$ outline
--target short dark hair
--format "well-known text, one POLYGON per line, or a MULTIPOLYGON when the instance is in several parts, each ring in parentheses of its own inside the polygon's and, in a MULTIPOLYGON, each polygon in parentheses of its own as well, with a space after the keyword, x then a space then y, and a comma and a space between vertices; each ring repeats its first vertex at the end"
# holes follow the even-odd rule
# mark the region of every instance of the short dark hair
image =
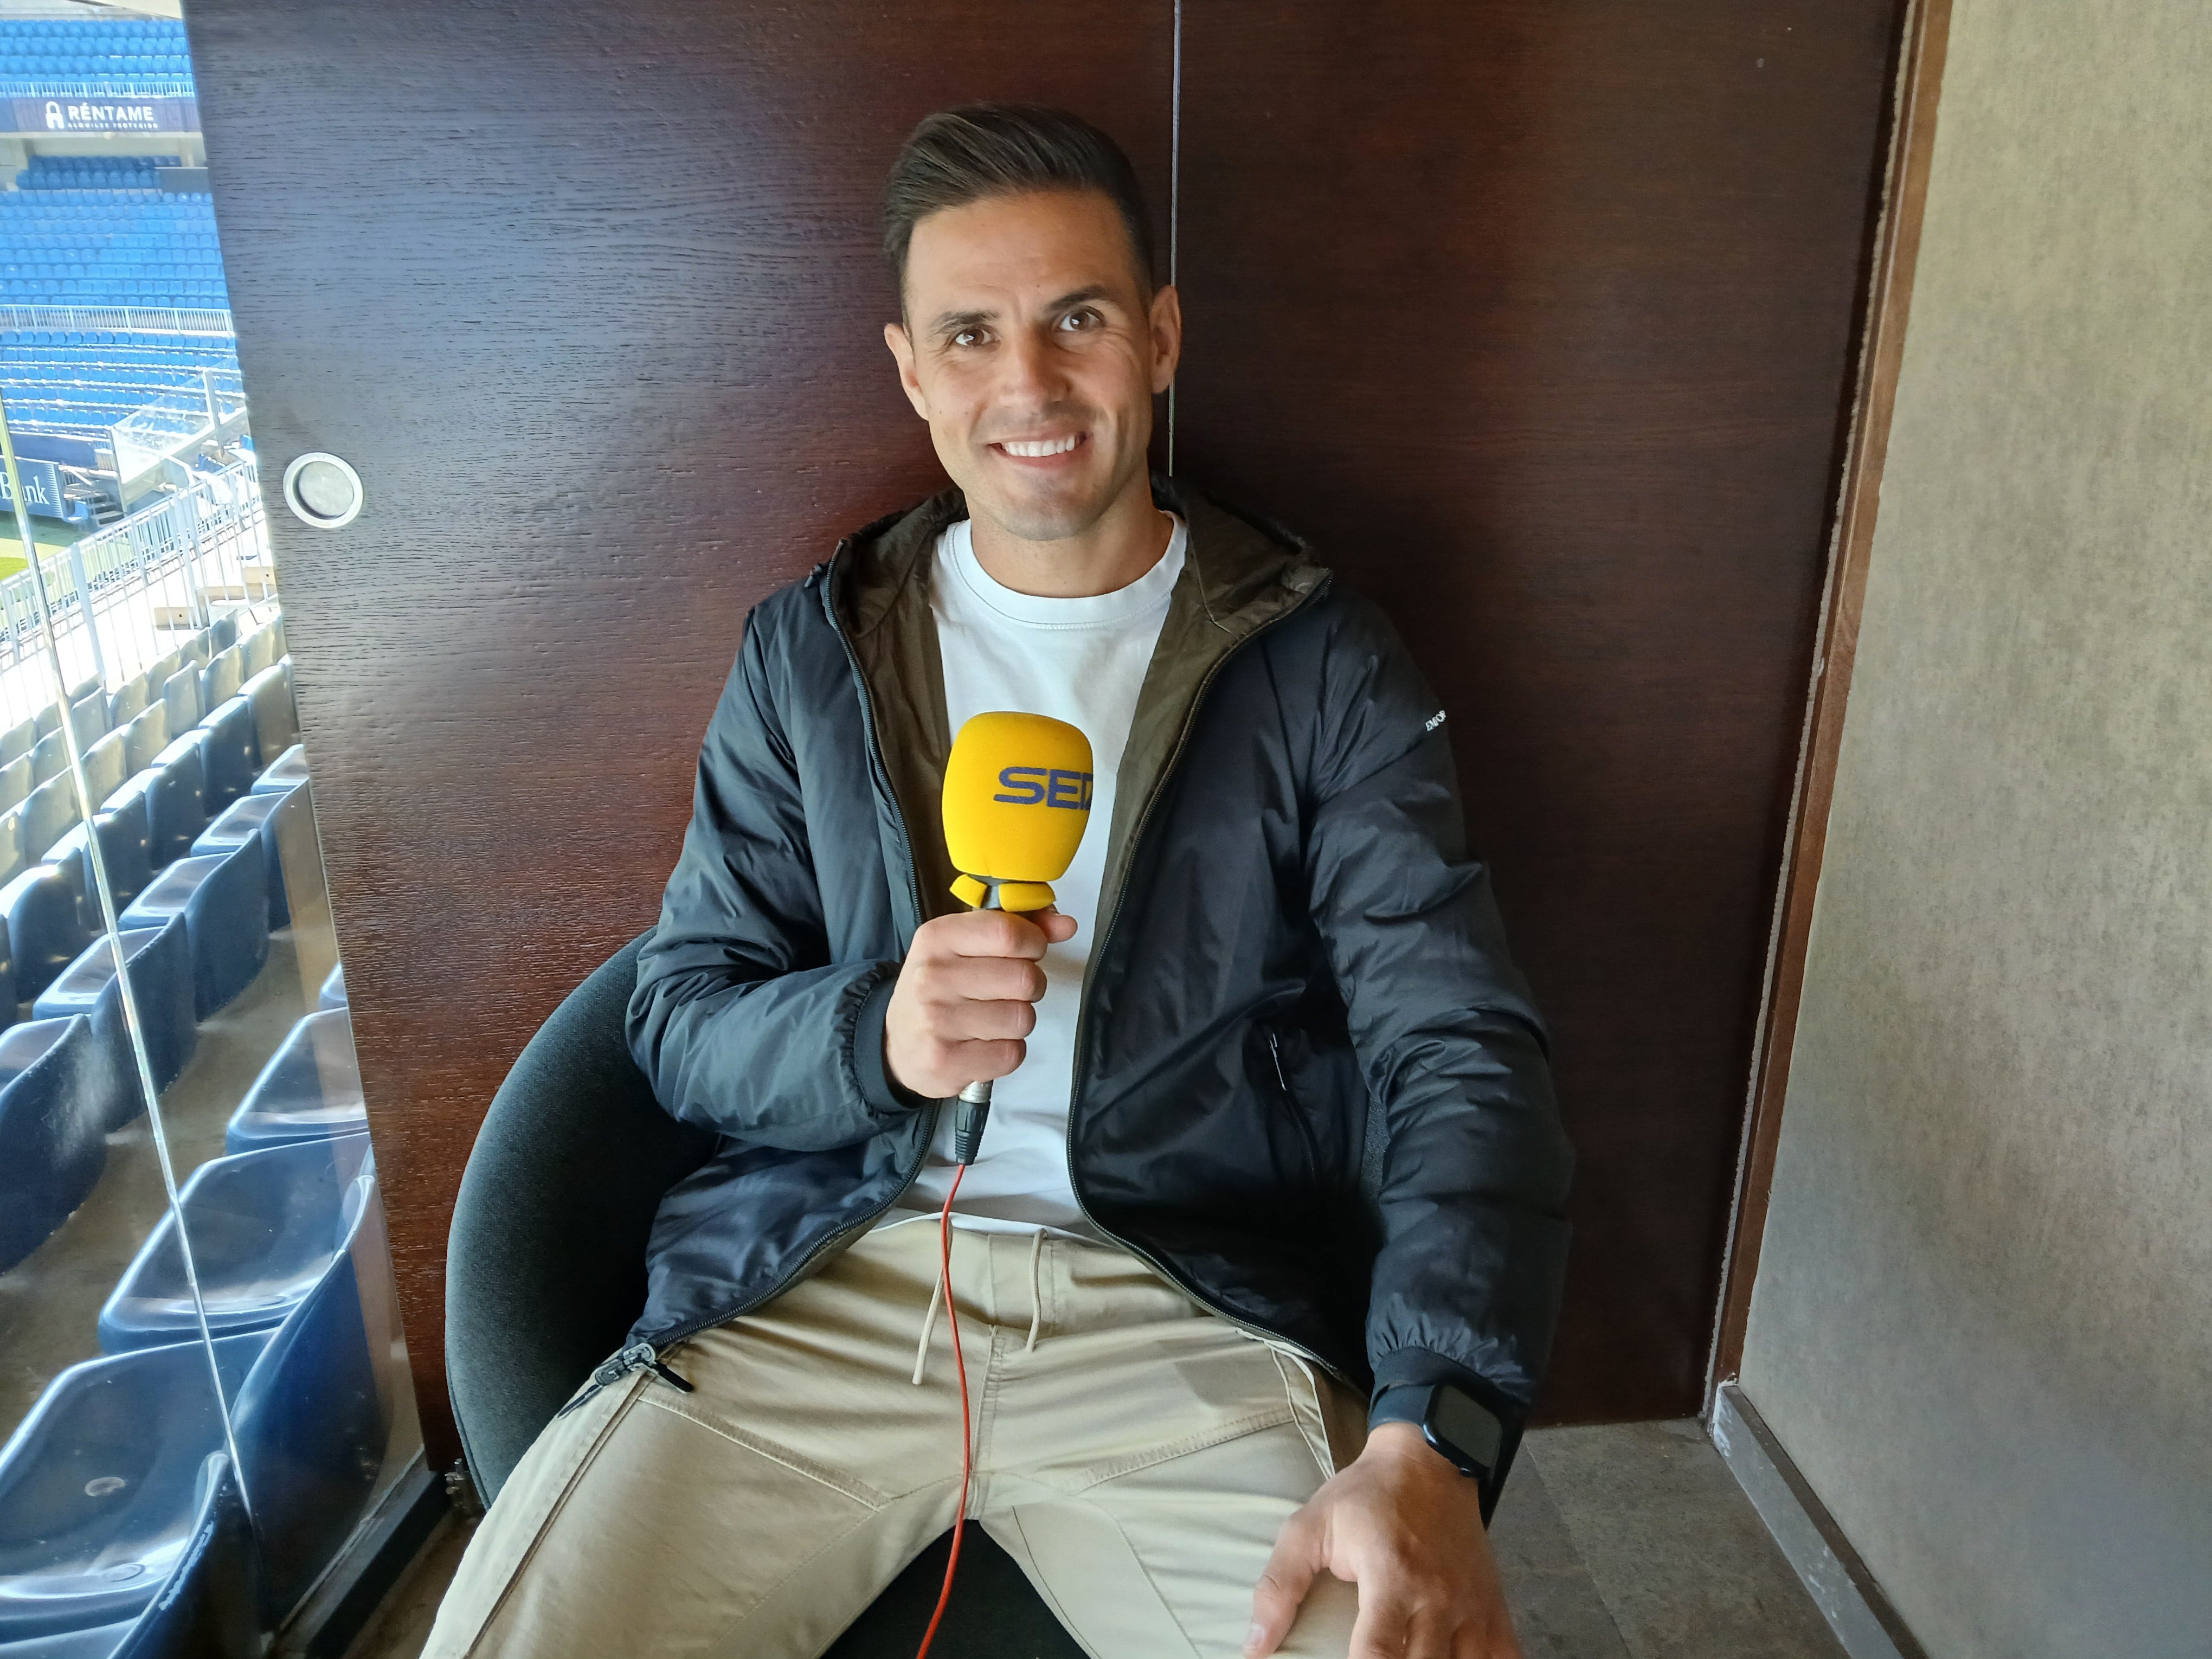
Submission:
POLYGON ((915 224, 933 212, 994 197, 1037 191, 1095 191, 1107 197, 1117 210, 1127 231, 1142 292, 1148 295, 1153 288, 1153 247, 1148 212, 1139 181, 1126 155, 1108 134, 1069 112, 1036 105, 997 102, 960 106, 929 115, 908 135, 892 167, 884 197, 884 246, 902 302, 908 253, 915 224))

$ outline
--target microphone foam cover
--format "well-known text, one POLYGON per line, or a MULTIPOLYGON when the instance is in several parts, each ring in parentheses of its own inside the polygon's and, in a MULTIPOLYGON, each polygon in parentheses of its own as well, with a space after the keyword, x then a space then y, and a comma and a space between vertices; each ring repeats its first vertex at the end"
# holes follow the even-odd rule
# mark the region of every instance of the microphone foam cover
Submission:
POLYGON ((998 883, 1047 884, 1062 875, 1075 854, 1087 824, 1093 784, 1091 749, 1083 732, 1070 724, 1041 715, 1012 712, 978 714, 963 724, 955 740, 945 775, 942 806, 946 845, 954 867, 965 875, 998 883))

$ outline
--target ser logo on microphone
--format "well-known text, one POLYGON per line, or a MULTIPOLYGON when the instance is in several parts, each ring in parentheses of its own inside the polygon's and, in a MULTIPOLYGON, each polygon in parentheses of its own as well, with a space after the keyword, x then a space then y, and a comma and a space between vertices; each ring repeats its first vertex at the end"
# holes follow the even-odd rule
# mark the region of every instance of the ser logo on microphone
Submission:
POLYGON ((1088 811, 1091 804, 1093 777, 1091 773, 1047 768, 1012 766, 1002 769, 997 778, 1002 791, 993 797, 994 801, 1012 805, 1038 805, 1088 811))

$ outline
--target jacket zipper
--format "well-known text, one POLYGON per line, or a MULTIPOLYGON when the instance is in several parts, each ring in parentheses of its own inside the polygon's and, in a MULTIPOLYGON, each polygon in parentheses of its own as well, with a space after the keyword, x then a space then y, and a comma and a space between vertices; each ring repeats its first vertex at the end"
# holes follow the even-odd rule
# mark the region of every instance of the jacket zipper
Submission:
MULTIPOLYGON (((1103 961, 1126 895, 1128 872, 1134 867, 1145 831, 1184 750, 1206 695, 1223 668, 1258 639, 1297 611, 1328 585, 1326 576, 1293 605, 1255 629, 1218 659, 1199 683, 1170 757, 1132 829, 1128 852, 1106 921, 1096 935, 1091 960, 1103 961)), ((1076 1100, 1072 1094, 1065 1152, 1070 1190, 1083 1217, 1099 1234, 1141 1260, 1218 1316, 1271 1346, 1286 1349, 1324 1370, 1356 1393, 1355 1381, 1338 1367, 1299 1343, 1232 1313, 1151 1254, 1104 1227, 1090 1211, 1077 1179, 1073 1155, 1076 1100)), ((1076 1065, 1074 1093, 1080 1094, 1083 1041, 1090 1013, 1087 982, 1073 1040, 1076 1065)))
MULTIPOLYGON (((822 574, 824 613, 846 653, 860 695, 871 778, 890 804, 903 855, 909 897, 918 925, 925 915, 910 832, 881 753, 872 693, 855 653, 830 599, 830 568, 849 544, 842 542, 822 574)), ((906 1170, 900 1188, 870 1213, 821 1241, 764 1293, 695 1322, 660 1339, 659 1349, 672 1349, 704 1328, 726 1322, 769 1302, 800 1278, 823 1255, 873 1224, 909 1190, 927 1161, 943 1111, 943 1101, 933 1102, 930 1132, 921 1139, 921 1157, 906 1170)), ((653 1345, 641 1342, 626 1347, 593 1372, 590 1386, 555 1414, 562 1417, 629 1371, 646 1368, 687 1393, 694 1388, 661 1362, 653 1345)))

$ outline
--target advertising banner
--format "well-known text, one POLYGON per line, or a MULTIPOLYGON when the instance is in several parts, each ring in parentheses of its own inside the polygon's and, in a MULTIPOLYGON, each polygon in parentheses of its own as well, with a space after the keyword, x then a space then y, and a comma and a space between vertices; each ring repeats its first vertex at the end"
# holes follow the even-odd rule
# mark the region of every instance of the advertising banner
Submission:
MULTIPOLYGON (((54 464, 17 457, 17 467, 31 514, 58 519, 65 515, 61 476, 54 464)), ((11 532, 14 496, 9 489, 4 468, 0 468, 0 512, 7 514, 11 532)))
POLYGON ((95 97, 12 97, 12 131, 21 134, 112 132, 197 132, 199 125, 195 97, 130 97, 110 94, 95 97))

